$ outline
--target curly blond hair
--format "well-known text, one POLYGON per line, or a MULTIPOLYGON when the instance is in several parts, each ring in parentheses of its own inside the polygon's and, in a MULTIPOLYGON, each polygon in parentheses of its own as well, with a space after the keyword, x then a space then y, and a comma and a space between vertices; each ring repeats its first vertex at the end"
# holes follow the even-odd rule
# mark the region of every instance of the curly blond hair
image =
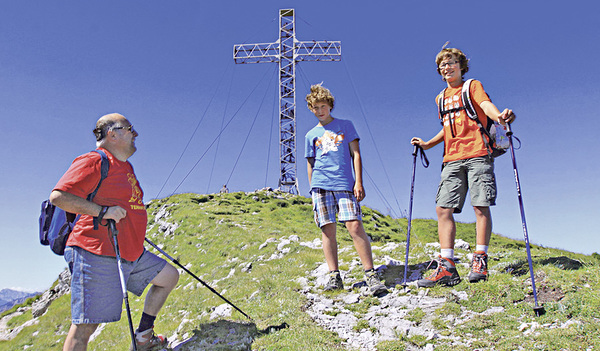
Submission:
POLYGON ((439 66, 442 60, 454 57, 456 57, 460 64, 461 70, 461 76, 467 73, 469 69, 468 65, 469 61, 464 53, 460 50, 456 48, 443 48, 436 56, 436 63, 437 71, 441 76, 441 72, 439 66))
POLYGON ((308 108, 312 110, 313 105, 319 102, 325 102, 329 104, 332 110, 333 108, 335 99, 331 93, 328 89, 322 86, 322 82, 311 86, 311 92, 307 95, 305 99, 307 102, 308 108))

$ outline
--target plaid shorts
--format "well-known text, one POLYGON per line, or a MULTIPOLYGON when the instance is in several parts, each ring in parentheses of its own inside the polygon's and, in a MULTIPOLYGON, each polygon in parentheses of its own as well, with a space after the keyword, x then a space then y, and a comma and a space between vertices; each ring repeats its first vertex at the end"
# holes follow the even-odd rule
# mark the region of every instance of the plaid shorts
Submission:
POLYGON ((353 220, 362 220, 362 215, 360 206, 352 191, 330 191, 317 188, 313 188, 311 192, 312 194, 313 209, 315 222, 319 228, 327 224, 334 223, 336 222, 336 214, 340 222, 343 222, 353 220))

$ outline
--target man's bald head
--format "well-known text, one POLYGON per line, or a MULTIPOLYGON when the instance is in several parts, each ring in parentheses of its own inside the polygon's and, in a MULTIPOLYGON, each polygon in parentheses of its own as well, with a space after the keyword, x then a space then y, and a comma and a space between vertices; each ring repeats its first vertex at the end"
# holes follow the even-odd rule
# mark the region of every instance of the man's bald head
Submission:
POLYGON ((96 122, 96 127, 93 131, 97 139, 96 146, 104 148, 120 160, 125 161, 136 152, 135 140, 138 134, 128 120, 123 115, 116 113, 112 113, 103 116, 96 122))
POLYGON ((97 142, 99 142, 106 136, 106 132, 113 126, 127 119, 123 115, 116 113, 110 113, 100 117, 96 124, 96 128, 93 131, 96 137, 97 142))

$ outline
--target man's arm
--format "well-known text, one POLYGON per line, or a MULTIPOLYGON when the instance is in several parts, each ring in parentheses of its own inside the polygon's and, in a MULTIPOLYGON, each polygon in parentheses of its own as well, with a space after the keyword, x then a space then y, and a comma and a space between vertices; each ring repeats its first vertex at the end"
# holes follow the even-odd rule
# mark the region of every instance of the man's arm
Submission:
POLYGON ((359 140, 355 139, 349 143, 350 153, 353 160, 353 164, 355 176, 355 182, 353 190, 355 196, 359 202, 365 198, 366 194, 363 186, 362 173, 362 162, 359 145, 359 140))
MULTIPOLYGON (((67 192, 59 190, 53 190, 49 198, 51 203, 67 212, 89 215, 94 217, 98 216, 102 208, 102 206, 67 192)), ((110 206, 103 218, 106 219, 112 219, 118 222, 126 216, 126 210, 125 210, 119 206, 110 206)))

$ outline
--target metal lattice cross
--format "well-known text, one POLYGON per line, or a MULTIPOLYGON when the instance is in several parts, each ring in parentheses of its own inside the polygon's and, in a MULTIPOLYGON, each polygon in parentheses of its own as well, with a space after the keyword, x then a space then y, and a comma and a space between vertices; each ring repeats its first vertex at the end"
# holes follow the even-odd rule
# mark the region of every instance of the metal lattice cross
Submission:
POLYGON ((341 61, 341 41, 297 41, 295 34, 295 16, 294 9, 280 9, 279 14, 280 33, 278 41, 271 43, 234 45, 234 60, 236 64, 258 63, 271 62, 279 64, 279 106, 280 142, 279 146, 280 160, 280 171, 279 188, 284 191, 299 194, 298 181, 296 175, 296 132, 295 109, 296 105, 295 96, 295 66, 297 62, 306 61, 341 61))

